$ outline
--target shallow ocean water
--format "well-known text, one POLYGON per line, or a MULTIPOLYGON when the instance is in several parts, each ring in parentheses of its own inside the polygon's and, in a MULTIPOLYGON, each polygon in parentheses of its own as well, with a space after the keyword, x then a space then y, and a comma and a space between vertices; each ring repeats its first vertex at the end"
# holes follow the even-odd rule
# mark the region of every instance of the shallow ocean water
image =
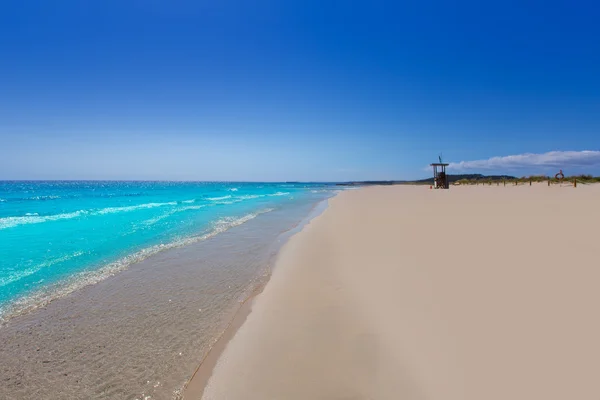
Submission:
POLYGON ((0 321, 16 313, 24 311, 90 283, 94 283, 158 252, 207 239, 273 210, 316 201, 328 195, 333 187, 325 185, 248 183, 160 182, 67 182, 0 182, 0 321))
MULTIPOLYGON (((53 241, 52 256, 34 261, 27 265, 38 265, 48 259, 59 261, 30 274, 39 285, 9 292, 24 300, 20 309, 5 301, 5 310, 16 312, 0 326, 0 398, 23 399, 173 399, 245 298, 267 279, 273 258, 287 231, 298 225, 319 202, 335 193, 334 187, 310 185, 260 185, 244 189, 241 184, 219 184, 208 195, 204 192, 194 196, 181 192, 178 198, 167 188, 156 189, 170 194, 160 199, 142 199, 134 204, 116 204, 109 207, 137 207, 112 213, 89 211, 85 218, 69 217, 62 228, 48 226, 37 231, 32 227, 60 222, 28 222, 0 230, 15 245, 25 246, 31 238, 32 258, 44 253, 35 246, 42 246, 43 241, 35 242, 41 232, 57 232, 61 235, 76 237, 75 232, 89 232, 92 237, 100 237, 99 230, 112 238, 85 241, 87 248, 73 246, 73 240, 53 241), (153 218, 158 219, 152 235, 145 232, 134 240, 128 230, 153 218), (198 209, 216 210, 201 214, 191 213, 182 218, 184 204, 207 205, 198 209), (95 255, 87 265, 80 256, 61 261, 69 251, 95 255), (11 228, 22 229, 22 241, 10 236, 11 228), (107 241, 119 249, 105 254, 101 249, 108 248, 107 241), (153 203, 175 203, 162 206, 138 207, 153 203), (232 204, 214 205, 210 203, 235 200, 232 204), (119 220, 101 218, 119 213, 119 220), (145 249, 153 249, 147 254, 139 254, 145 249), (60 269, 52 276, 53 268, 60 269)), ((107 210, 107 204, 84 207, 80 204, 71 208, 91 210, 107 210)), ((3 270, 7 277, 6 250, 13 248, 2 242, 3 270)), ((75 213, 65 205, 62 214, 75 213)), ((37 216, 60 215, 47 212, 37 216)), ((12 260, 23 260, 22 253, 12 260)))

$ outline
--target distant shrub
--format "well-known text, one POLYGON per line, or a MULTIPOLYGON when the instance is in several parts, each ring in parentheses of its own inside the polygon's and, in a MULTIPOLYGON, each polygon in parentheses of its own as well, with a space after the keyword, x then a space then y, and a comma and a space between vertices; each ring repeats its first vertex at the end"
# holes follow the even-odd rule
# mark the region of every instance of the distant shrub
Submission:
POLYGON ((536 175, 528 177, 530 178, 527 179, 534 182, 538 182, 547 181, 548 179, 548 177, 543 175, 536 175))

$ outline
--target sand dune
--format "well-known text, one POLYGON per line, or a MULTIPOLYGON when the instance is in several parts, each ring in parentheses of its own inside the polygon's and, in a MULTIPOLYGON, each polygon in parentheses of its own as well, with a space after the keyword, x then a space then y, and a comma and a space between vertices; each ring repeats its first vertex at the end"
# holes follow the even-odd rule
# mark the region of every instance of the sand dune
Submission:
POLYGON ((262 294, 258 296, 247 319, 225 349, 204 392, 204 399, 489 399, 600 399, 600 313, 600 272, 598 235, 600 224, 600 184, 573 188, 536 185, 513 187, 454 187, 445 192, 410 186, 374 187, 345 192, 330 200, 330 207, 288 242, 280 254, 274 274, 262 294))

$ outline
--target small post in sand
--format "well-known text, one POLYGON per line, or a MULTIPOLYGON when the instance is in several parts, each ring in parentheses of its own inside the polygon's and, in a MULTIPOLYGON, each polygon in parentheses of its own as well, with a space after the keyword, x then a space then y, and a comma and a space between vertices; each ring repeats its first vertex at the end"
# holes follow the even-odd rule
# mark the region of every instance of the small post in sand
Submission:
POLYGON ((576 189, 577 185, 577 181, 575 177, 574 179, 574 186, 576 189))

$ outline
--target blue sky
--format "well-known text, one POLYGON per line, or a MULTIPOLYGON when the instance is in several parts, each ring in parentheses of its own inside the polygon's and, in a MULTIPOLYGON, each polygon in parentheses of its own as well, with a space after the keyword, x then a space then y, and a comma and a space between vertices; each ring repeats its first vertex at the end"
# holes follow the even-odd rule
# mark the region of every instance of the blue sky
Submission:
POLYGON ((591 1, 416 2, 358 1, 110 1, 60 1, 3 2, 0 7, 0 179, 324 180, 405 179, 429 176, 425 168, 441 151, 457 172, 508 173, 554 173, 559 166, 567 173, 600 172, 600 6, 591 1))

